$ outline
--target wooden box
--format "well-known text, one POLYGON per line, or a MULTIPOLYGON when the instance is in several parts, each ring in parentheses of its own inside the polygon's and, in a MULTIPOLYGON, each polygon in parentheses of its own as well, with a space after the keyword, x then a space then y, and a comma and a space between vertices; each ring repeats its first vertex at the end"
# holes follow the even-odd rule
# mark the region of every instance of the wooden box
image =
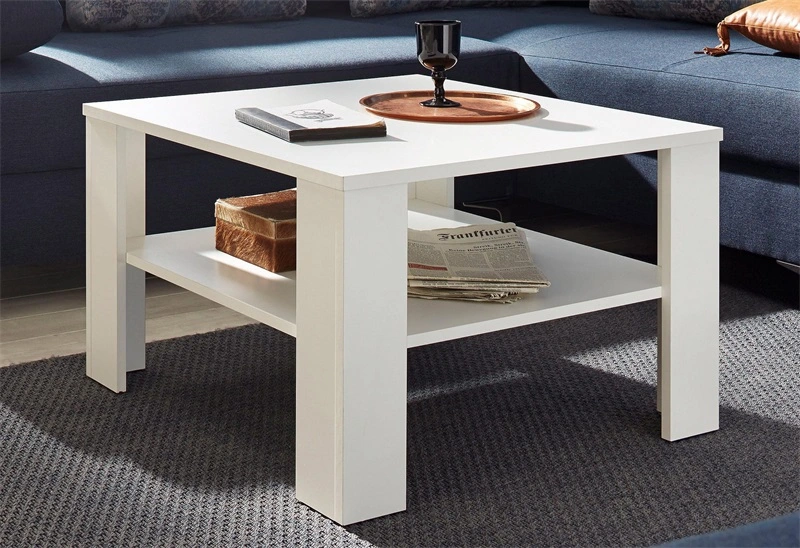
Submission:
POLYGON ((216 238, 216 249, 271 271, 278 272, 296 269, 296 190, 292 189, 266 194, 220 199, 215 202, 216 238))

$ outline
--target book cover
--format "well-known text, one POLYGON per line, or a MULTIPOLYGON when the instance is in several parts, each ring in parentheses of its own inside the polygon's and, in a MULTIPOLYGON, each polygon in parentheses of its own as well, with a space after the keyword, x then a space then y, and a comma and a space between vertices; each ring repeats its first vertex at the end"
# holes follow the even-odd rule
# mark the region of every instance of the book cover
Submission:
POLYGON ((368 114, 355 111, 326 99, 306 104, 264 108, 250 107, 235 109, 235 115, 238 121, 290 142, 371 137, 381 137, 386 135, 386 126, 384 120, 368 114))

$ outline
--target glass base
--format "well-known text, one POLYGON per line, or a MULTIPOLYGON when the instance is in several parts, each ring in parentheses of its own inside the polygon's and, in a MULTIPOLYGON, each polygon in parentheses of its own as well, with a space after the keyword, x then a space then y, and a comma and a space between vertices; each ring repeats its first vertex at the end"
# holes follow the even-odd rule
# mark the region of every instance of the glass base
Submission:
POLYGON ((455 107, 459 107, 462 105, 460 103, 446 99, 440 99, 434 98, 426 101, 420 102, 420 105, 426 107, 449 108, 455 107))

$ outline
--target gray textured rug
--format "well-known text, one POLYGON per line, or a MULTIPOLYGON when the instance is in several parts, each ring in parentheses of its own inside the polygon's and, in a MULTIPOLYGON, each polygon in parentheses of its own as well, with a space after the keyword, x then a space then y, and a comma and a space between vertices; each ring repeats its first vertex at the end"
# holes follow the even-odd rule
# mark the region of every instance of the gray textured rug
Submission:
POLYGON ((671 444, 659 439, 659 417, 655 410, 655 303, 647 303, 411 350, 409 354, 409 398, 408 511, 343 529, 293 500, 294 339, 262 326, 251 326, 148 345, 148 370, 129 375, 129 392, 114 395, 84 376, 84 356, 78 355, 0 369, 0 545, 8 546, 640 546, 768 518, 799 507, 798 459, 800 446, 800 365, 798 361, 800 312, 738 290, 723 287, 721 313, 721 431, 671 444))

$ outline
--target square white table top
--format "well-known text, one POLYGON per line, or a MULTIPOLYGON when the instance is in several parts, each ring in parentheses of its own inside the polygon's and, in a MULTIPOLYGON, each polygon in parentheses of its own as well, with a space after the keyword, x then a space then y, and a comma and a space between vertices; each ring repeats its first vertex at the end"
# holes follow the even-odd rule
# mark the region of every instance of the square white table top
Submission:
POLYGON ((358 101, 365 96, 377 93, 433 88, 431 78, 420 75, 405 76, 259 89, 83 104, 83 115, 341 190, 413 182, 692 145, 722 140, 721 128, 605 108, 448 80, 446 90, 483 91, 528 97, 540 103, 541 109, 530 117, 502 122, 462 123, 429 123, 386 118, 388 136, 380 138, 290 143, 238 122, 233 114, 236 108, 301 104, 325 98, 355 110, 364 110, 358 101))

